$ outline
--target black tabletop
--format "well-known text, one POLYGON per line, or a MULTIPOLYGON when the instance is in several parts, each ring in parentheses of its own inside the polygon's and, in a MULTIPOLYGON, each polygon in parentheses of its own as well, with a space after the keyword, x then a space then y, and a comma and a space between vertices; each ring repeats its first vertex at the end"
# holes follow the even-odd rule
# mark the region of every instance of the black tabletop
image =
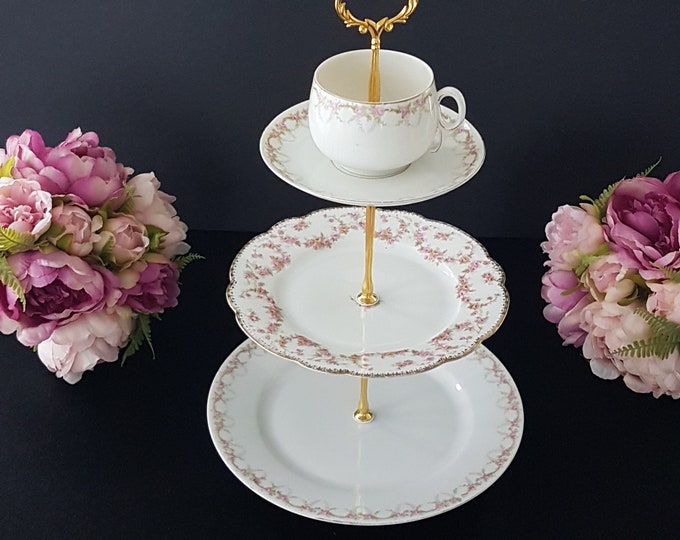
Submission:
POLYGON ((676 537, 680 524, 677 502, 680 491, 680 429, 680 402, 634 393, 620 381, 599 380, 576 349, 562 347, 554 327, 543 320, 540 287, 543 260, 538 240, 482 239, 482 243, 505 270, 511 300, 509 314, 499 331, 484 343, 506 366, 518 386, 524 404, 525 424, 521 446, 509 468, 490 488, 462 506, 435 517, 400 525, 369 527, 338 525, 307 519, 278 508, 250 491, 229 471, 213 446, 207 427, 206 406, 210 384, 223 361, 245 338, 226 303, 224 293, 230 261, 252 234, 193 231, 188 240, 207 259, 192 263, 183 274, 179 307, 167 311, 152 328, 156 359, 145 349, 121 364, 100 365, 72 387, 44 369, 36 355, 9 336, 0 336, 2 375, 0 388, 0 538, 238 538, 276 538, 287 534, 303 538, 505 538, 509 537, 572 538, 676 537))

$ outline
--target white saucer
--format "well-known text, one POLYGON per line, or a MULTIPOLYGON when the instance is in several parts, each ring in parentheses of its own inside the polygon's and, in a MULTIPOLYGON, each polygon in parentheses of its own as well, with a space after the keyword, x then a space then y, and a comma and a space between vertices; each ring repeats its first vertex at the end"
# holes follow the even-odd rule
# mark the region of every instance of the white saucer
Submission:
POLYGON ((243 331, 263 348, 280 357, 295 361, 315 370, 369 377, 399 376, 421 372, 466 355, 497 330, 507 313, 508 298, 503 271, 477 240, 449 224, 426 219, 417 214, 393 209, 377 209, 375 221, 373 283, 381 302, 371 307, 361 307, 355 300, 363 279, 365 211, 355 207, 339 207, 317 211, 302 217, 283 220, 266 232, 252 239, 237 255, 231 265, 227 298, 243 331))
MULTIPOLYGON (((481 136, 467 120, 456 131, 444 134, 442 146, 438 152, 428 153, 411 165, 403 172, 393 177, 372 179, 355 177, 340 171, 318 150, 311 137, 308 126, 308 102, 304 101, 288 109, 276 117, 265 129, 260 140, 260 152, 266 164, 280 178, 298 189, 322 199, 348 205, 389 207, 416 203, 440 196, 461 186, 478 172, 485 158, 485 149, 481 136)), ((455 112, 442 106, 443 114, 455 116, 455 112)))
POLYGON ((490 487, 506 471, 520 444, 524 424, 522 401, 513 379, 497 358, 483 346, 461 360, 413 377, 369 381, 368 396, 375 419, 371 424, 359 424, 352 419, 359 392, 358 378, 323 375, 274 357, 247 340, 230 354, 214 378, 207 402, 207 418, 212 439, 225 464, 244 484, 266 500, 296 514, 323 521, 360 525, 388 525, 420 520, 458 507, 490 487))

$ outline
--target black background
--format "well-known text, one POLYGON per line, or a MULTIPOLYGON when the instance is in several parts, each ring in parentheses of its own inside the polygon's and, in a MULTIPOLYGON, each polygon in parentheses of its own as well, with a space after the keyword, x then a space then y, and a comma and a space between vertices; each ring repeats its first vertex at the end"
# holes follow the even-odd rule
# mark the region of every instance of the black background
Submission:
MULTIPOLYGON (((48 2, 4 0, 1 22, 3 32, 0 113, 0 139, 29 127, 41 131, 49 144, 54 146, 75 126, 99 132, 103 143, 115 149, 120 160, 140 172, 155 170, 165 190, 178 196, 179 213, 194 229, 262 231, 281 219, 331 204, 302 193, 278 180, 260 159, 258 143, 262 130, 280 111, 307 99, 313 71, 322 60, 344 50, 368 47, 368 38, 342 25, 330 0, 211 0, 141 0, 48 2)), ((457 225, 475 236, 538 237, 556 206, 577 201, 579 194, 597 195, 609 183, 642 170, 662 156, 659 176, 680 169, 680 47, 676 46, 680 12, 675 0, 557 0, 496 2, 473 0, 423 0, 409 21, 383 36, 383 46, 417 55, 432 65, 439 85, 455 85, 463 91, 468 103, 468 119, 482 133, 488 159, 475 179, 450 195, 414 206, 416 212, 457 225)), ((404 0, 350 0, 346 3, 355 16, 374 18, 396 14, 404 0)))
MULTIPOLYGON (((224 466, 209 437, 205 410, 209 386, 225 357, 245 339, 223 299, 229 263, 252 233, 267 229, 278 220, 329 205, 280 182, 259 159, 258 140, 263 129, 280 111, 306 99, 314 67, 323 59, 342 50, 367 47, 367 38, 341 25, 330 0, 274 1, 143 0, 42 2, 4 0, 0 24, 3 31, 0 79, 0 139, 29 127, 42 132, 48 144, 57 144, 74 126, 96 131, 127 166, 156 172, 191 230, 189 240, 208 260, 192 263, 183 276, 181 303, 154 326, 155 360, 144 350, 125 363, 99 366, 74 387, 54 378, 31 351, 7 336, 0 340, 0 538, 275 538, 286 535, 308 538, 524 538, 675 538, 680 524, 677 508, 680 444, 675 400, 631 393, 621 381, 598 380, 575 348, 562 348, 554 327, 542 319, 540 289, 543 257, 538 246, 545 223, 558 205, 575 201, 581 193, 596 195, 606 184, 638 172, 662 156, 659 176, 680 169, 680 48, 676 43, 680 11, 675 1, 553 0, 504 2, 424 0, 408 23, 383 36, 383 46, 418 55, 432 65, 440 85, 459 86, 468 100, 468 118, 484 137, 488 157, 478 176, 455 192, 410 208, 428 217, 449 222, 480 238, 506 272, 512 307, 503 326, 486 343, 511 372, 525 404, 525 431, 518 453, 507 472, 488 490, 461 507, 434 518, 394 527, 362 528, 326 524, 295 516, 266 502, 242 485, 224 466)), ((399 11, 402 1, 347 0, 354 15, 374 18, 399 11)))

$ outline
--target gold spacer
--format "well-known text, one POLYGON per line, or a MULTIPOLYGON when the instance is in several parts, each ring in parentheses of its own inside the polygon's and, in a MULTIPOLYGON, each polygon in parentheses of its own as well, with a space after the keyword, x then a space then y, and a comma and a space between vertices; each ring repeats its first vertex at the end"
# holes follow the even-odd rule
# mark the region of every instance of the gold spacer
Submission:
POLYGON ((373 293, 367 293, 361 292, 356 297, 356 302, 361 306, 366 307, 370 307, 376 305, 379 301, 378 296, 373 293))
POLYGON ((373 413, 371 411, 367 411, 363 412, 358 409, 354 412, 354 420, 359 423, 368 423, 372 421, 374 417, 373 413))

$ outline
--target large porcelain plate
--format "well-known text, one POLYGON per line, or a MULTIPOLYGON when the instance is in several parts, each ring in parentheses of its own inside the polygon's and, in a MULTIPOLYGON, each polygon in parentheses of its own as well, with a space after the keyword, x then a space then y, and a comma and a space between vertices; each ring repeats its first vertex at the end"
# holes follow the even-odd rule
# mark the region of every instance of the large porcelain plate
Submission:
MULTIPOLYGON (((441 148, 438 152, 426 154, 400 174, 389 178, 373 179, 360 178, 341 172, 318 150, 311 137, 308 126, 308 102, 305 101, 290 108, 279 115, 268 125, 261 136, 260 149, 264 161, 277 176, 298 189, 322 199, 349 205, 389 207, 410 204, 440 196, 461 186, 478 172, 484 160, 485 150, 481 136, 467 120, 456 130, 445 134, 441 148)), ((442 106, 443 115, 455 116, 455 112, 442 106)))
POLYGON ((380 303, 366 309, 354 301, 363 281, 365 212, 361 209, 345 207, 321 210, 303 217, 284 220, 265 233, 252 239, 236 256, 231 267, 227 298, 243 331, 268 352, 319 371, 370 377, 403 375, 421 372, 468 354, 500 326, 509 306, 503 271, 477 240, 451 225, 426 219, 416 214, 397 210, 376 210, 373 279, 380 303))
POLYGON ((235 476, 256 493, 272 503, 299 515, 330 522, 361 525, 396 524, 425 518, 459 507, 491 486, 507 469, 519 446, 523 429, 523 410, 520 396, 511 376, 495 356, 482 346, 461 360, 417 376, 369 381, 369 400, 376 419, 370 424, 359 424, 352 419, 360 384, 354 377, 329 377, 277 359, 247 340, 228 357, 216 375, 208 396, 207 415, 211 437, 221 457, 235 476))

